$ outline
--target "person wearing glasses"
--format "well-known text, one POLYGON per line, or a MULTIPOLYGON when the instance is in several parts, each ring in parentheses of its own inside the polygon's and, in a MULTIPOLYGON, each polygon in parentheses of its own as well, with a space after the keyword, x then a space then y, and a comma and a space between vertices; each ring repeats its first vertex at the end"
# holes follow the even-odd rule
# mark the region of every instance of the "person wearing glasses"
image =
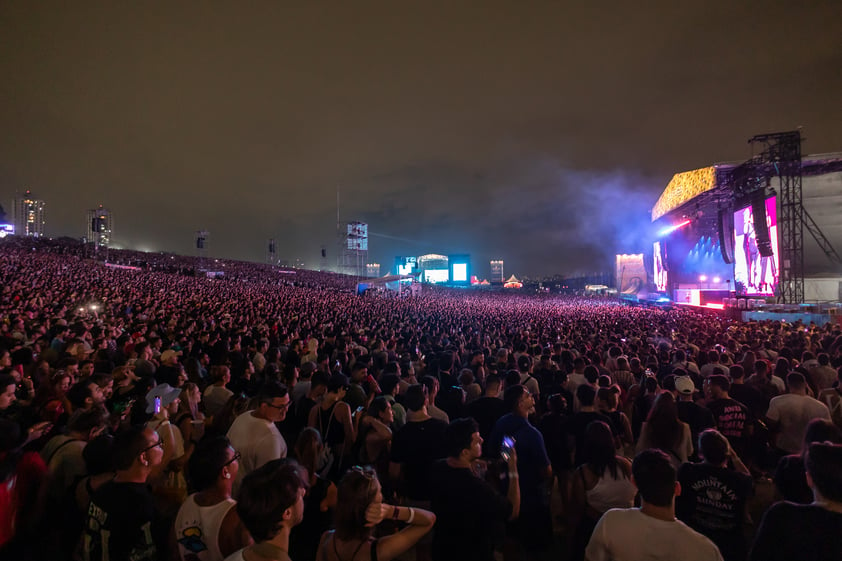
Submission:
POLYGON ((227 556, 252 543, 251 536, 241 521, 235 507, 236 503, 231 497, 232 484, 239 467, 240 454, 235 451, 226 437, 220 436, 201 442, 196 448, 188 463, 188 474, 196 493, 189 495, 176 516, 170 543, 171 559, 185 561, 221 561, 227 556))
POLYGON ((83 560, 91 561, 125 560, 150 561, 157 560, 159 555, 157 544, 162 543, 165 530, 162 526, 161 518, 154 506, 153 498, 147 485, 148 475, 160 465, 164 455, 163 441, 155 431, 149 428, 132 427, 119 432, 114 440, 112 454, 116 474, 113 480, 101 486, 92 496, 88 511, 83 542, 83 560))
POLYGON ((354 466, 344 476, 340 482, 335 513, 335 529, 322 535, 316 559, 320 561, 390 561, 406 552, 432 529, 436 516, 430 511, 418 508, 394 506, 384 503, 380 483, 374 470, 369 466, 354 466), (373 537, 374 528, 385 520, 393 520, 405 524, 402 530, 377 538, 373 537))
POLYGON ((270 461, 287 457, 287 444, 275 424, 285 419, 290 402, 290 398, 286 386, 276 381, 268 381, 261 389, 257 397, 257 408, 237 416, 227 434, 232 446, 241 454, 239 469, 234 477, 233 494, 236 498, 242 478, 270 461))

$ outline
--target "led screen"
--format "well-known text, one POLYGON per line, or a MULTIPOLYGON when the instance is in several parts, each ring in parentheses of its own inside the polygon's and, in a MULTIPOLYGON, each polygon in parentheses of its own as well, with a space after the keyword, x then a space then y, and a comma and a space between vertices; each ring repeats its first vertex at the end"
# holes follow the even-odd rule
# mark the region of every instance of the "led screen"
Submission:
POLYGON ((654 242, 654 280, 657 291, 662 292, 667 291, 668 277, 668 273, 664 265, 664 257, 660 242, 654 242))
POLYGON ((413 263, 409 263, 404 265, 398 265, 397 270, 397 275, 409 275, 413 273, 415 264, 413 263))
POLYGON ((444 283, 448 282, 448 269, 429 269, 424 271, 424 281, 431 283, 444 283))
POLYGON ((772 256, 765 257, 759 253, 754 225, 752 206, 748 206, 739 210, 734 213, 735 242, 735 281, 743 285, 746 294, 755 295, 772 295, 778 283, 779 269, 776 201, 775 196, 765 200, 766 220, 766 226, 768 230, 772 248, 772 256))
POLYGON ((453 263, 453 282, 464 282, 468 280, 467 269, 467 264, 463 263, 453 263))

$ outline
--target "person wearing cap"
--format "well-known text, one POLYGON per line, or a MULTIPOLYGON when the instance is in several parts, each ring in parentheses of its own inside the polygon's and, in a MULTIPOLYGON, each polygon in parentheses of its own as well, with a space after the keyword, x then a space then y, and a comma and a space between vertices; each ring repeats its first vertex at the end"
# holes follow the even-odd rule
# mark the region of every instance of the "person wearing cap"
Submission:
POLYGON ((232 424, 227 434, 232 446, 241 454, 240 468, 236 475, 233 488, 235 498, 243 478, 250 473, 270 461, 287 457, 287 444, 275 423, 285 420, 290 401, 290 396, 286 386, 276 381, 270 381, 263 385, 256 398, 257 408, 238 415, 232 424))
POLYGON ((158 384, 166 383, 173 387, 179 386, 178 380, 181 372, 181 368, 178 362, 178 353, 172 349, 166 349, 161 355, 159 359, 159 365, 155 372, 155 377, 158 384))
POLYGON ((153 416, 146 425, 159 434, 163 442, 164 452, 159 470, 153 473, 151 480, 153 492, 162 502, 163 507, 167 514, 173 514, 187 496, 187 486, 183 471, 192 451, 192 443, 186 448, 181 432, 169 419, 177 413, 180 402, 180 388, 172 388, 169 384, 163 383, 151 389, 146 396, 146 413, 153 416), (156 411, 156 399, 161 401, 156 411))
POLYGON ((693 400, 696 390, 695 384, 692 378, 679 369, 674 379, 676 402, 679 420, 689 425, 693 447, 692 459, 696 459, 698 455, 697 446, 698 438, 702 431, 716 427, 713 415, 710 411, 693 400))

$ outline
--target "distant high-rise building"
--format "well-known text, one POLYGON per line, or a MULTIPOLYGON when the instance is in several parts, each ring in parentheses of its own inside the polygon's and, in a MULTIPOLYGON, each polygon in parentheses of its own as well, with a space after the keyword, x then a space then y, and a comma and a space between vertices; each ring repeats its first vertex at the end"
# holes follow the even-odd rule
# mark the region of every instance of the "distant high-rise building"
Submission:
POLYGON ((490 260, 490 282, 505 282, 504 271, 504 260, 490 260))
POLYGON ((89 209, 86 214, 86 231, 85 238, 87 242, 100 246, 108 247, 112 241, 113 227, 113 216, 110 210, 103 207, 103 205, 99 205, 97 209, 89 209))
POLYGON ((23 195, 17 195, 13 201, 13 218, 16 235, 22 236, 41 237, 45 235, 46 218, 45 201, 35 198, 28 189, 23 195))

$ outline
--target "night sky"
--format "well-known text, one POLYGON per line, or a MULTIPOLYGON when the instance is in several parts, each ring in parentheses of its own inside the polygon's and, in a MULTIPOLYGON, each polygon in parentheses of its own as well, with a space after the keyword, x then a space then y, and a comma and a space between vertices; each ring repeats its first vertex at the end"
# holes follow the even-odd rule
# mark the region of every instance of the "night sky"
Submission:
POLYGON ((268 238, 276 237, 279 258, 319 267, 321 246, 327 247, 329 265, 336 262, 336 193, 341 190, 341 219, 369 222, 371 259, 389 268, 396 255, 470 253, 479 277, 488 276, 488 259, 502 258, 508 276, 587 272, 610 268, 614 253, 651 247, 643 234, 650 209, 674 172, 750 157, 747 137, 803 126, 805 154, 842 151, 842 1, 814 1, 617 3, 544 1, 308 2, 42 2, 0 1, 0 201, 9 213, 14 192, 29 188, 48 204, 48 235, 84 235, 84 210, 102 204, 115 213, 115 241, 122 247, 193 254, 194 230, 208 229, 211 256, 263 261, 268 238))

